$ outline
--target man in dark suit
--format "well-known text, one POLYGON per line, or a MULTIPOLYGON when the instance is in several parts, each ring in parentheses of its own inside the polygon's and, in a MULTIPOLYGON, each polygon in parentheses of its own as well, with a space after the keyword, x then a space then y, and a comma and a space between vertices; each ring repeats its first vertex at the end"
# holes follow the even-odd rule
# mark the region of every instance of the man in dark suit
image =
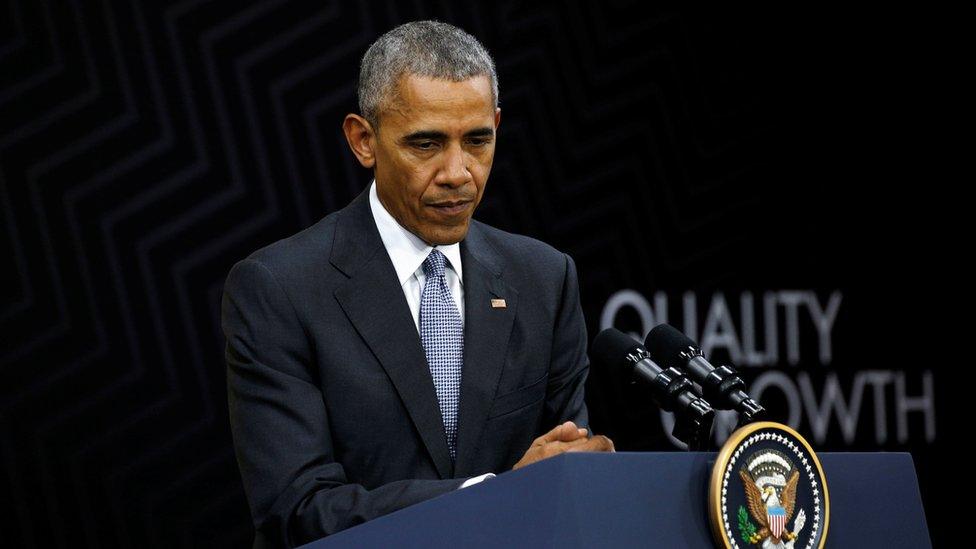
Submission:
POLYGON ((573 260, 544 243, 489 227, 471 218, 482 196, 491 166, 500 114, 494 64, 480 43, 459 29, 437 22, 414 22, 392 30, 374 43, 362 60, 359 93, 361 115, 349 114, 342 127, 352 150, 364 167, 374 169, 375 181, 349 205, 297 234, 257 251, 235 265, 228 276, 222 305, 231 421, 238 460, 257 532, 255 546, 290 546, 310 541, 384 514, 565 451, 613 451, 611 440, 588 434, 583 389, 587 373, 586 336, 573 260))

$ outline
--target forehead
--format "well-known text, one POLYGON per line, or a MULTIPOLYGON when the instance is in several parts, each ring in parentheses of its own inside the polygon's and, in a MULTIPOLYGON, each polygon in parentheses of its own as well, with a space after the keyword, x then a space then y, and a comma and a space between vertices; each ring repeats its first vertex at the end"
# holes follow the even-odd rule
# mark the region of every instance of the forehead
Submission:
POLYGON ((384 125, 389 122, 408 131, 433 125, 447 129, 454 126, 461 127, 472 124, 483 124, 494 117, 494 104, 490 82, 487 76, 479 75, 459 82, 407 74, 400 79, 397 90, 380 116, 384 125))

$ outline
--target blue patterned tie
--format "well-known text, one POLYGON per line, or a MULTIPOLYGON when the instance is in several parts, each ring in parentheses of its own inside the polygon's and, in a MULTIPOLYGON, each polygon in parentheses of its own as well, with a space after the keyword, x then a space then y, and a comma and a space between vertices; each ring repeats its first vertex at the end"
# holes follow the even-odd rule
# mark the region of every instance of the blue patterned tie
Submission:
POLYGON ((445 268, 446 258, 439 250, 433 249, 422 265, 426 278, 421 298, 420 317, 420 332, 428 363, 433 379, 452 461, 455 460, 459 398, 463 357, 463 329, 461 317, 445 278, 445 268))

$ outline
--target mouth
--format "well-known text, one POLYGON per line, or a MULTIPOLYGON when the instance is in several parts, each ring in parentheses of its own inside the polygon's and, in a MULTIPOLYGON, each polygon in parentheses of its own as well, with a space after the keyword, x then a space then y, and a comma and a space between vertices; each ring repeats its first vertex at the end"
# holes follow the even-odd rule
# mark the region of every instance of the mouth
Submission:
POLYGON ((472 201, 468 200, 464 201, 450 201, 426 205, 435 211, 445 216, 451 217, 455 217, 467 211, 472 201))

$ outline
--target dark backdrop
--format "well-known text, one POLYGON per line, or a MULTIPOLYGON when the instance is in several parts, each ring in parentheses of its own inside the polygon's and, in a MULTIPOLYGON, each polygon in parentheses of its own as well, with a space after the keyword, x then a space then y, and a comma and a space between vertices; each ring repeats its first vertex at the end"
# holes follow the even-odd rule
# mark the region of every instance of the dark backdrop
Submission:
MULTIPOLYGON (((951 509, 939 489, 956 491, 960 470, 950 453, 966 430, 957 415, 969 404, 953 386, 966 369, 946 310, 967 297, 954 286, 955 255, 944 250, 944 237, 966 222, 939 184, 952 178, 950 136, 961 127, 955 107, 958 38, 951 14, 783 11, 656 11, 632 2, 447 4, 440 3, 6 1, 0 10, 0 252, 7 260, 0 304, 0 544, 15 547, 241 547, 253 536, 228 430, 219 307, 222 284, 231 265, 255 249, 302 229, 351 200, 371 179, 346 148, 339 123, 354 108, 358 60, 372 40, 399 22, 429 17, 453 22, 480 38, 498 61, 503 115, 494 169, 477 218, 501 228, 537 237, 571 254, 577 262, 590 337, 608 324, 640 334, 664 318, 705 342, 715 360, 734 358, 779 420, 793 422, 820 450, 908 450, 915 456, 934 541, 949 540, 951 509)), ((673 450, 658 412, 595 364, 587 387, 594 428, 615 438, 619 450, 673 450)))

